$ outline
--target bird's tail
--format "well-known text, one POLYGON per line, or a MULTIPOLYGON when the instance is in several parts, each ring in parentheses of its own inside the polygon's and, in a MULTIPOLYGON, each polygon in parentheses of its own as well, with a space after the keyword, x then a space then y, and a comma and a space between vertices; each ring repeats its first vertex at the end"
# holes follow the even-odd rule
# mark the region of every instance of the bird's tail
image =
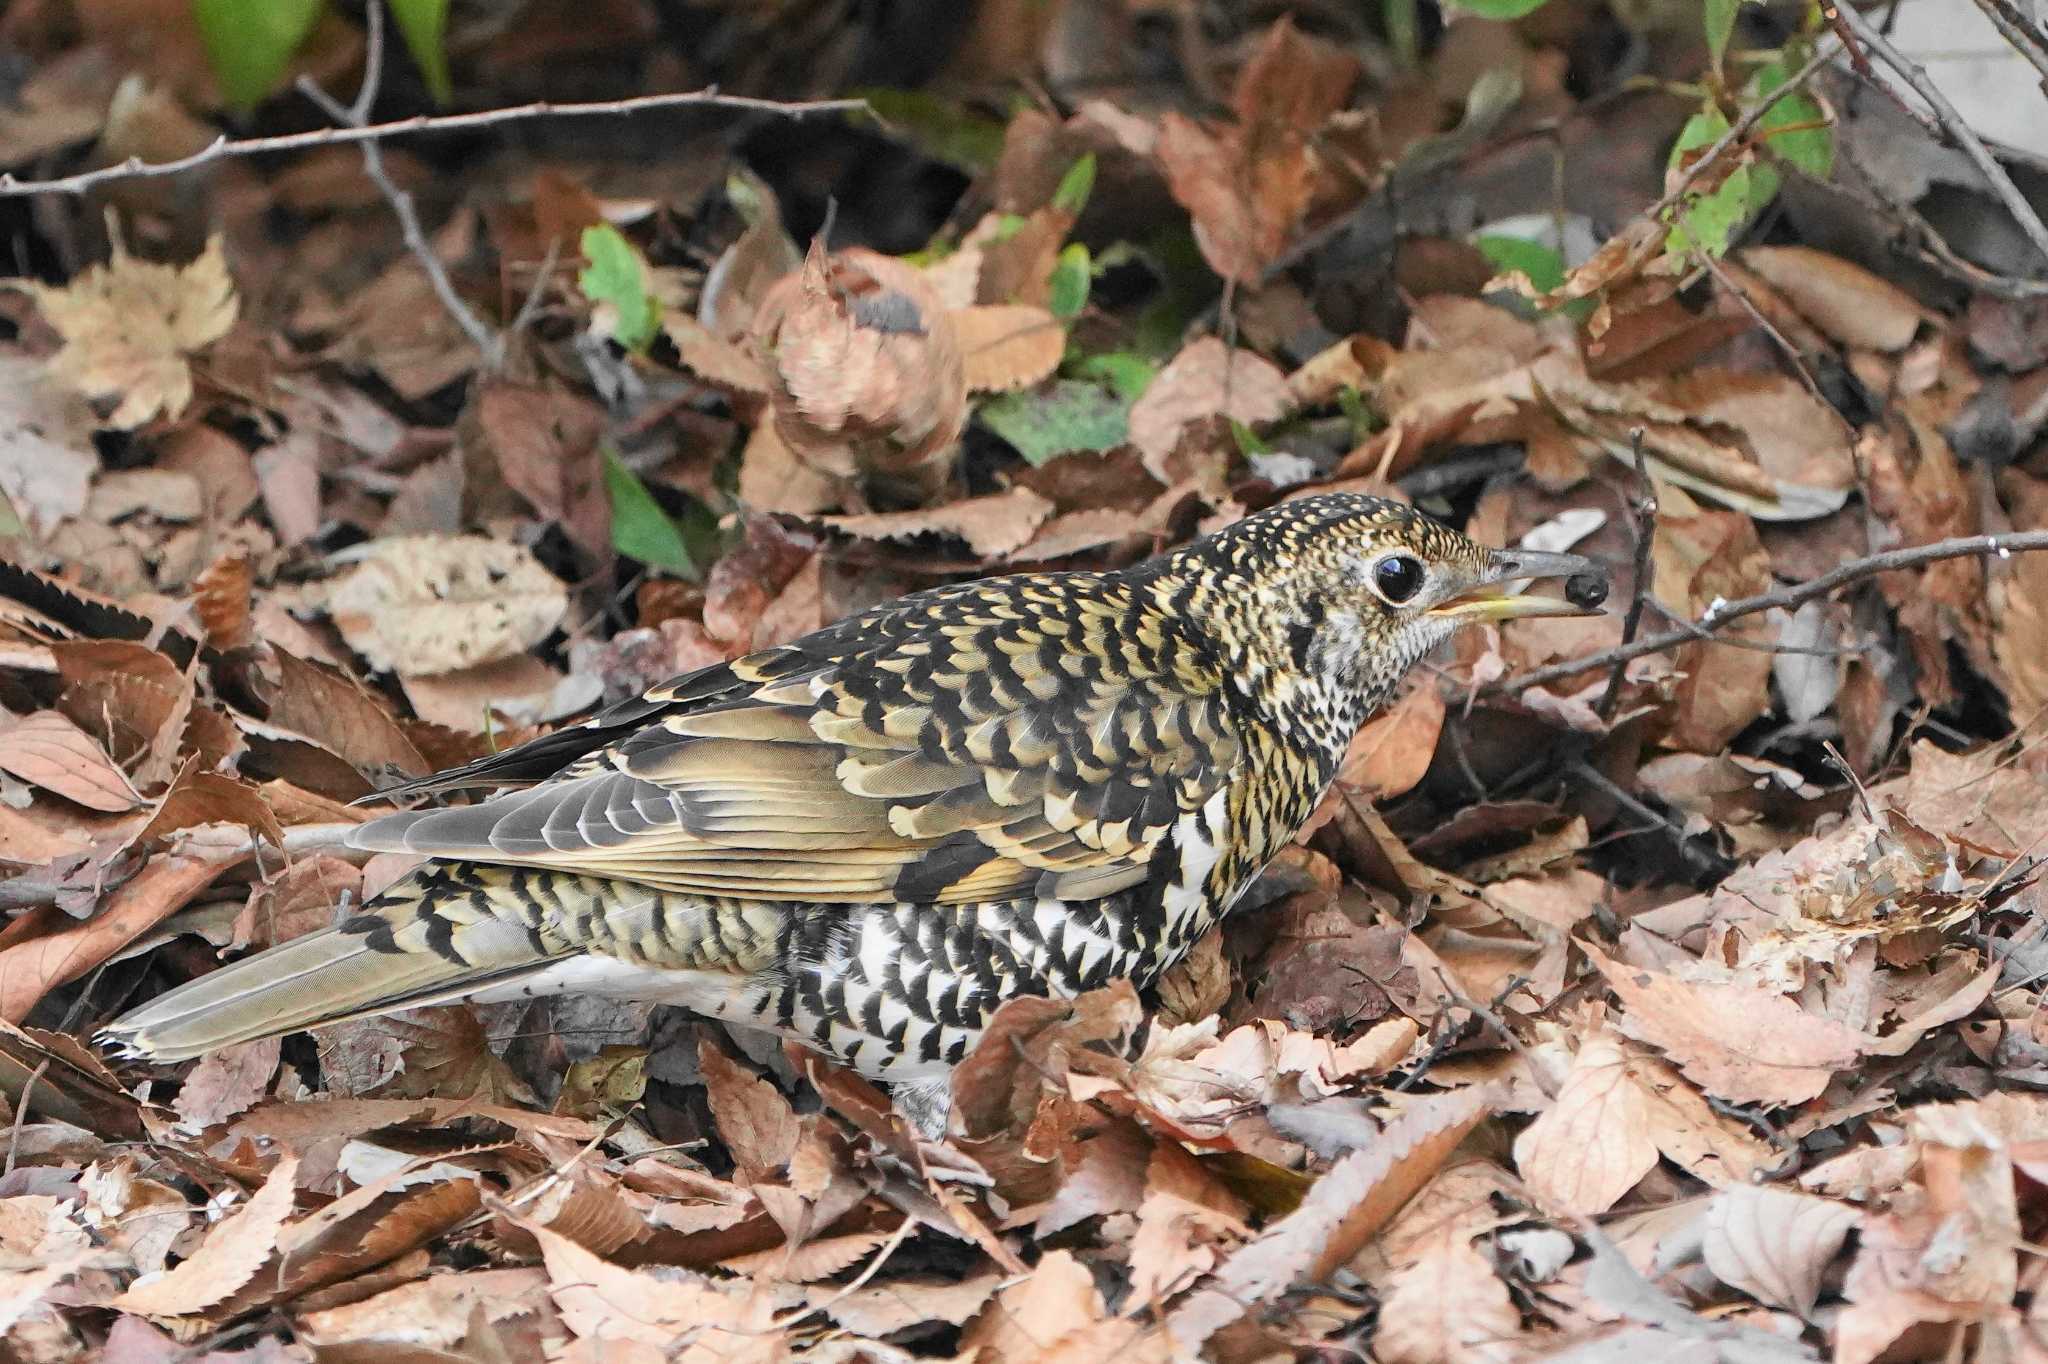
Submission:
POLYGON ((165 1063, 191 1058, 228 1045, 409 1007, 458 1000, 539 972, 572 947, 560 935, 563 890, 582 890, 581 898, 598 895, 598 884, 565 877, 464 864, 440 864, 405 878, 340 925, 292 940, 218 969, 135 1008, 97 1033, 98 1044, 119 1056, 165 1063))

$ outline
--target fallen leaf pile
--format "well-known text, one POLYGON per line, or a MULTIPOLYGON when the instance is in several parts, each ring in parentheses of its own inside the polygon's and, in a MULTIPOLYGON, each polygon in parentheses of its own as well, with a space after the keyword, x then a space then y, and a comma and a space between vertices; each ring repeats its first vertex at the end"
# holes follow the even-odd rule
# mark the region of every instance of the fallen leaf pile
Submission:
MULTIPOLYGON (((1556 2, 1513 24, 1437 7, 987 3, 900 71, 871 8, 602 3, 485 22, 456 8, 446 40, 464 109, 703 85, 785 101, 867 89, 879 119, 564 126, 387 142, 386 166, 425 224, 411 243, 350 145, 98 185, 86 198, 0 198, 21 276, 0 299, 0 1354, 11 1360, 834 1361, 1376 1361, 2048 1359, 2048 890, 2048 553, 1955 557, 1727 620, 1726 606, 1884 550, 2048 528, 2048 321, 2039 263, 1939 227, 1991 211, 1973 168, 1838 70, 1820 74, 1704 164, 1704 150, 1823 39, 1820 15, 1679 37, 1642 8, 1556 2), (238 955, 326 926, 412 865, 345 847, 381 787, 495 751, 675 675, 794 638, 880 600, 975 574, 1121 567, 1288 497, 1330 488, 1403 499, 1494 544, 1595 555, 1616 569, 1610 614, 1469 632, 1365 726, 1303 837, 1155 990, 1007 1001, 961 1069, 947 1140, 921 1139, 876 1087, 807 1053, 666 1009, 585 997, 428 1009, 230 1048, 172 1072, 110 1066, 80 1039, 127 1006, 238 955), (1617 661, 1627 617, 1678 646, 1617 661), (497 340, 486 357, 443 293, 497 340)), ((227 123, 185 10, 85 0, 0 17, 0 170, 28 176, 195 152, 227 123)), ((359 6, 322 17, 299 58, 306 76, 343 89, 366 51, 359 6)), ((394 78, 375 117, 431 112, 394 78)), ((307 117, 280 94, 238 129, 307 117)))

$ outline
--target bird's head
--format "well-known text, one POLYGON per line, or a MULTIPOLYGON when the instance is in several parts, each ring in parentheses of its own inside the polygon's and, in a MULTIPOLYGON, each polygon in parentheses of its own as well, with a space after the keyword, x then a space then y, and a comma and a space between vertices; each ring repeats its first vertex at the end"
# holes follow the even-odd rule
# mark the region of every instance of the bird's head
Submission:
POLYGON ((1389 695, 1406 671, 1465 625, 1526 617, 1595 615, 1607 592, 1606 570, 1595 562, 1576 555, 1490 548, 1400 503, 1356 494, 1329 494, 1294 500, 1239 522, 1197 548, 1230 584, 1217 604, 1254 647, 1252 667, 1263 675, 1286 673, 1327 699, 1337 725, 1361 719, 1389 695), (1520 592, 1529 581, 1552 578, 1565 580, 1565 597, 1520 592))

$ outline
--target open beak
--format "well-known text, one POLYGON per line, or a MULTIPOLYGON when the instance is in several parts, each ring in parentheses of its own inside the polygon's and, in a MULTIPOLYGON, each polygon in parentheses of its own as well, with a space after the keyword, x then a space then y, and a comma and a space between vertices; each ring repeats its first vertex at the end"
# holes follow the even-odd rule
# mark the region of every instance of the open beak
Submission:
POLYGON ((1577 555, 1520 550, 1495 551, 1481 579, 1463 593, 1427 610, 1426 615, 1463 623, 1494 622, 1517 618, 1597 615, 1608 591, 1607 569, 1596 562, 1577 555), (1556 578, 1565 580, 1564 598, 1523 594, 1514 586, 1532 579, 1556 578))

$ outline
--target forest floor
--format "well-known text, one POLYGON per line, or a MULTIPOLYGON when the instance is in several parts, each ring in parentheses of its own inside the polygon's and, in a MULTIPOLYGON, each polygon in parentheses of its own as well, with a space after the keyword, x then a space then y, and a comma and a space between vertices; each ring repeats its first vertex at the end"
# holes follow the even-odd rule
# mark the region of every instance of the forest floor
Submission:
MULTIPOLYGON (((232 0, 15 0, 0 31, 0 655, 0 1358, 24 1361, 1089 1361, 2048 1360, 2048 744, 2048 163, 1978 139, 1887 41, 1887 8, 1507 0, 1220 6, 1133 0, 743 5, 619 0, 456 6, 423 38, 418 4, 318 6, 271 65, 204 38, 232 0), (1424 666, 1358 738, 1313 826, 1157 991, 1010 1003, 961 1073, 950 1137, 921 1140, 863 1080, 670 1010, 583 998, 418 1011, 230 1049, 174 1070, 105 1062, 85 1039, 124 1008, 238 954, 323 926, 413 865, 344 845, 379 787, 484 754, 671 676, 790 639, 893 595, 981 573, 1122 566, 1304 491, 1400 497, 1490 543, 1583 553, 1614 566, 1610 613, 1473 632, 1424 666)), ((1987 0, 2024 58, 2048 67, 2021 7, 1987 0)))

